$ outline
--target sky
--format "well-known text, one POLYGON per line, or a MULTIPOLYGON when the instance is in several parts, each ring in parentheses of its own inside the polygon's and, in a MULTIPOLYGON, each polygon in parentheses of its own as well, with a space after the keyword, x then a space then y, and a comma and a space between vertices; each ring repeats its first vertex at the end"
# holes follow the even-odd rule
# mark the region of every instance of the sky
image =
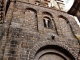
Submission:
POLYGON ((67 10, 68 11, 72 6, 74 2, 74 0, 63 0, 65 4, 65 6, 67 10))

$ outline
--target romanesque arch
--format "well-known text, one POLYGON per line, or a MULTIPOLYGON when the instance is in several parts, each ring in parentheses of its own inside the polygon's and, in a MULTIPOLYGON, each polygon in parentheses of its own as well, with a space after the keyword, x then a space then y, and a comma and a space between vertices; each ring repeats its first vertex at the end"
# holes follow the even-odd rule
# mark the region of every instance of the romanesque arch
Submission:
POLYGON ((59 15, 58 18, 62 18, 67 22, 65 23, 69 23, 68 19, 64 16, 63 15, 59 15))
POLYGON ((43 14, 51 16, 53 19, 53 15, 50 13, 45 11, 44 13, 43 11, 43 14))
POLYGON ((33 60, 45 60, 43 59, 49 60, 49 59, 53 60, 57 59, 55 60, 76 60, 74 58, 68 51, 61 47, 56 45, 47 45, 39 49, 35 55, 35 59, 33 60), (56 57, 56 58, 55 59, 55 57, 56 57))
POLYGON ((50 12, 44 11, 42 13, 43 18, 43 22, 45 22, 44 25, 45 28, 51 29, 55 31, 58 36, 58 30, 57 32, 56 24, 54 18, 54 17, 50 12), (46 28, 45 24, 46 25, 48 26, 46 28), (46 23, 46 22, 47 22, 48 23, 46 23))
MULTIPOLYGON (((37 59, 38 60, 45 59, 45 56, 47 56, 46 54, 50 54, 48 56, 52 56, 53 54, 58 55, 57 58, 64 59, 70 60, 68 59, 72 60, 76 60, 75 59, 71 54, 69 50, 70 50, 68 46, 58 43, 49 41, 43 41, 45 42, 40 42, 38 43, 31 49, 29 57, 31 60, 33 60, 37 59), (69 55, 66 55, 67 54, 69 55), (43 56, 43 57, 42 58, 42 56, 43 56)), ((55 56, 54 55, 54 57, 55 57, 55 56)), ((49 58, 50 58, 51 57, 49 57, 49 58)))
POLYGON ((53 17, 51 13, 47 12, 42 12, 43 16, 42 14, 43 18, 43 20, 44 26, 45 28, 49 28, 52 29, 53 27, 52 21, 53 17))

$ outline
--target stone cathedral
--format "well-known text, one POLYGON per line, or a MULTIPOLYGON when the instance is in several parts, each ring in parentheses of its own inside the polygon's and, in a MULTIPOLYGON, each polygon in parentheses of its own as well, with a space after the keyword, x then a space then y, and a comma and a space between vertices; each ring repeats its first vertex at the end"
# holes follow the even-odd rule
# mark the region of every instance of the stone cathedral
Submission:
MULTIPOLYGON (((55 8, 56 7, 48 7, 48 2, 50 2, 50 0, 7 0, 6 9, 5 8, 5 2, 6 1, 2 0, 0 2, 0 60, 80 60, 80 42, 76 35, 80 35, 80 29, 75 20, 73 16, 65 12, 55 8)), ((73 9, 72 13, 74 11, 73 9)))

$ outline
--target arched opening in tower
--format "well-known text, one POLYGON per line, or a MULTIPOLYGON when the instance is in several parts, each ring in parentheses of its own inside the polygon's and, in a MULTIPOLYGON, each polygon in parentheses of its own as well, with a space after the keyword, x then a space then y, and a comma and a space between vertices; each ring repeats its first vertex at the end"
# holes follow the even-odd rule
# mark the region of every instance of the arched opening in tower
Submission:
POLYGON ((55 45, 47 45, 39 49, 35 55, 35 56, 34 60, 75 60, 75 59, 70 53, 70 52, 63 48, 59 46, 55 45))

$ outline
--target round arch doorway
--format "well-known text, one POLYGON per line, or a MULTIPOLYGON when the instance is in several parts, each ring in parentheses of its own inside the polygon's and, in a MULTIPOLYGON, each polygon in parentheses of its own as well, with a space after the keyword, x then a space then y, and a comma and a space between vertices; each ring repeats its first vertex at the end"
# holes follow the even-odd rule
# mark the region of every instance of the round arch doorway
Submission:
POLYGON ((61 47, 58 46, 54 46, 50 45, 52 46, 48 46, 42 47, 43 48, 39 49, 39 52, 38 50, 35 56, 34 60, 75 60, 75 58, 66 50, 61 47))

